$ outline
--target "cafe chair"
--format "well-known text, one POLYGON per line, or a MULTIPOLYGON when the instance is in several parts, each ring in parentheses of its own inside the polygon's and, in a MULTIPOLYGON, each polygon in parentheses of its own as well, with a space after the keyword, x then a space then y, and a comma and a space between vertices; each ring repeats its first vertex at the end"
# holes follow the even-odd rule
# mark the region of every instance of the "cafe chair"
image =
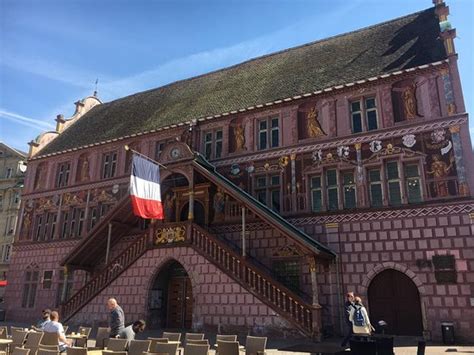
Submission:
POLYGON ((59 353, 59 345, 48 345, 40 344, 39 347, 39 349, 54 351, 58 351, 59 353))
POLYGON ((222 340, 225 341, 237 341, 237 335, 225 335, 217 334, 216 339, 216 341, 222 340))
POLYGON ((12 352, 11 355, 29 355, 30 351, 30 349, 21 348, 19 347, 15 347, 12 352))
POLYGON ((8 337, 8 327, 6 326, 0 326, 0 338, 3 339, 7 339, 8 337))
POLYGON ((110 338, 108 342, 107 349, 109 351, 125 351, 127 346, 128 341, 127 339, 111 338, 110 338))
POLYGON ((185 343, 188 344, 206 345, 209 345, 209 343, 208 339, 204 339, 202 340, 189 340, 185 343))
POLYGON ((103 349, 107 346, 110 334, 110 328, 106 327, 98 327, 96 338, 95 349, 103 349))
POLYGON ((58 333, 44 332, 41 340, 40 345, 58 345, 58 333))
POLYGON ((28 355, 36 355, 38 349, 42 338, 43 336, 43 332, 30 332, 27 337, 23 347, 30 350, 30 354, 28 355))
POLYGON ((28 334, 28 332, 21 330, 13 330, 12 333, 12 343, 10 344, 10 348, 18 347, 22 347, 26 339, 26 337, 28 334))
POLYGON ((67 355, 87 355, 87 349, 82 347, 67 347, 66 351, 67 355))
MULTIPOLYGON (((186 344, 184 348, 184 355, 208 355, 209 353, 209 345, 191 344, 186 344)), ((228 354, 231 355, 233 354, 228 354)))
POLYGON ((180 342, 181 337, 181 333, 163 332, 162 338, 168 338, 169 341, 176 341, 180 342))
POLYGON ((245 354, 248 355, 261 355, 265 354, 266 345, 267 339, 267 337, 261 337, 247 336, 246 341, 245 350, 245 354))
POLYGON ((39 348, 37 352, 37 355, 58 355, 60 354, 59 350, 48 350, 40 348, 39 348))
POLYGON ((232 341, 218 340, 217 343, 217 348, 216 352, 223 355, 238 355, 239 353, 239 343, 236 341, 232 341))
POLYGON ((178 350, 179 343, 177 342, 173 342, 175 343, 157 343, 155 347, 154 352, 159 353, 164 353, 168 355, 176 355, 176 354, 178 350))
POLYGON ((155 350, 156 344, 159 343, 168 343, 168 338, 158 338, 148 337, 148 341, 149 339, 151 341, 150 346, 150 351, 148 352, 153 353, 155 350))
POLYGON ((186 345, 189 340, 203 340, 204 338, 204 334, 202 333, 185 333, 185 343, 186 345))
POLYGON ((128 355, 127 351, 114 351, 106 350, 102 350, 102 355, 128 355))
POLYGON ((151 341, 149 340, 131 340, 128 347, 128 355, 142 355, 142 353, 147 352, 150 350, 151 341))
POLYGON ((67 329, 68 331, 69 326, 65 326, 63 325, 64 334, 67 334, 67 329))

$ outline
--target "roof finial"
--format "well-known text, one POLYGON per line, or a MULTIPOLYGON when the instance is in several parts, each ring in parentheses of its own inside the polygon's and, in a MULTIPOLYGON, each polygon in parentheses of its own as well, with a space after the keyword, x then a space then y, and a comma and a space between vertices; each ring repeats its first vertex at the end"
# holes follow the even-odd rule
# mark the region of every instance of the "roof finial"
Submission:
POLYGON ((98 93, 97 89, 98 83, 98 78, 96 78, 95 85, 95 89, 93 95, 95 98, 97 95, 97 91, 98 93))

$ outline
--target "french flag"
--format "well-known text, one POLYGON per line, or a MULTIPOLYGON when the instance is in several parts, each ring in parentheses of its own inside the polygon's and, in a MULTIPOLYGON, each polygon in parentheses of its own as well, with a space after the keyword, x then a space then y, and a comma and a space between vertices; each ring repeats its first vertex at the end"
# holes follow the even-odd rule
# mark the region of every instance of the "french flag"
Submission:
POLYGON ((159 166, 148 160, 136 154, 133 153, 130 189, 130 193, 134 214, 146 219, 164 219, 161 197, 160 179, 159 166))

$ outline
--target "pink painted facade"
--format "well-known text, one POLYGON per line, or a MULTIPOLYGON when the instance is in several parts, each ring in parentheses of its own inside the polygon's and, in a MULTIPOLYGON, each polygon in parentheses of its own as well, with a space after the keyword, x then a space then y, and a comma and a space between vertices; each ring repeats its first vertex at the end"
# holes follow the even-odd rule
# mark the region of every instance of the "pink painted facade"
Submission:
MULTIPOLYGON (((196 121, 189 126, 182 124, 48 154, 34 151, 29 163, 6 297, 7 320, 32 321, 54 299, 59 299, 70 323, 96 325, 106 323, 105 301, 110 296, 118 297, 129 322, 142 317, 152 321, 153 291, 165 292, 170 284, 157 280, 165 273, 179 272, 189 280, 193 298, 185 307, 191 323, 183 328, 259 333, 287 333, 291 328, 318 339, 322 334, 341 334, 343 321, 342 306, 345 292, 354 291, 364 299, 373 322, 386 318, 395 334, 403 334, 408 321, 383 312, 381 305, 395 313, 419 313, 419 326, 410 333, 440 340, 442 321, 454 321, 458 340, 467 341, 474 326, 474 242, 474 162, 454 49, 449 47, 453 34, 445 38, 446 59, 387 74, 284 99, 196 121), (146 224, 133 218, 126 204, 129 154, 122 148, 126 144, 170 167, 168 171, 162 170, 163 200, 171 198, 166 223, 146 224), (400 307, 380 287, 389 284, 392 277, 415 293, 400 296, 400 307), (209 172, 189 154, 184 142, 193 150, 206 155, 218 172, 209 172), (236 190, 236 185, 278 213, 284 222, 236 190), (246 217, 245 258, 242 254, 242 212, 246 217), (63 291, 64 266, 74 287, 63 291), (278 143, 272 147, 261 147, 263 136, 278 143), (106 261, 105 244, 110 229, 111 249, 106 261), (365 118, 357 132, 357 107, 365 118), (261 125, 265 121, 269 128, 276 122, 275 135, 261 125), (181 265, 178 271, 166 269, 174 261, 181 265), (413 305, 414 309, 403 311, 405 305, 413 305)), ((160 301, 163 312, 169 313, 159 326, 173 328, 169 323, 171 293, 160 301)), ((441 6, 437 11, 440 17, 446 9, 441 6)))

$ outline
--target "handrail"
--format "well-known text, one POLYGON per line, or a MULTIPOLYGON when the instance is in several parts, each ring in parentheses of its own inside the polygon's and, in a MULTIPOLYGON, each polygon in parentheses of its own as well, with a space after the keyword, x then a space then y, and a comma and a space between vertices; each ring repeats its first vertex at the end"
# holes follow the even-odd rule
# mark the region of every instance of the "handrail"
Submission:
POLYGON ((71 298, 61 305, 61 312, 65 321, 67 321, 90 301, 94 297, 106 287, 132 264, 142 255, 146 252, 149 246, 149 232, 147 231, 124 250, 115 258, 97 275, 88 282, 71 297, 71 298))
POLYGON ((191 245, 209 258, 215 263, 225 270, 247 289, 271 307, 275 309, 306 332, 312 334, 313 330, 313 321, 312 306, 278 281, 274 280, 273 277, 258 269, 224 243, 197 225, 193 224, 189 236, 191 245))

